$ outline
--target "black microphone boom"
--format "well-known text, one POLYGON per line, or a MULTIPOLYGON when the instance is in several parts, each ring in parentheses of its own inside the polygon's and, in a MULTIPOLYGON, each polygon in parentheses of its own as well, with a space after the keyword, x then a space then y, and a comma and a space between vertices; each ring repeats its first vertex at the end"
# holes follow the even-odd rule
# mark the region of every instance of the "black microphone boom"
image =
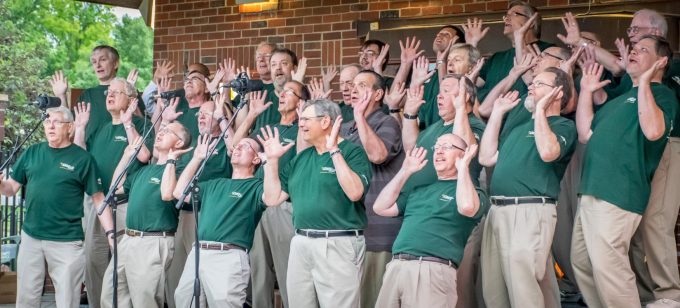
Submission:
POLYGON ((223 87, 231 88, 235 91, 241 93, 246 93, 254 91, 261 91, 264 86, 263 82, 260 80, 254 80, 246 78, 237 78, 233 80, 228 83, 223 85, 223 87))
POLYGON ((40 94, 32 104, 37 107, 41 110, 45 110, 49 108, 51 108, 58 107, 62 105, 61 99, 57 97, 48 96, 44 94, 40 94))

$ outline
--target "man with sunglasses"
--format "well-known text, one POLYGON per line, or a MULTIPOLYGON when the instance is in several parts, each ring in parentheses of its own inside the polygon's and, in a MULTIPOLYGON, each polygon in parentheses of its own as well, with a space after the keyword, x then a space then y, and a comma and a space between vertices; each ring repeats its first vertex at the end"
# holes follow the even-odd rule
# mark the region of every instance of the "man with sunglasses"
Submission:
POLYGON ((488 199, 483 191, 473 183, 469 166, 476 154, 477 144, 469 146, 464 139, 454 134, 448 133, 439 137, 434 147, 434 164, 437 174, 437 181, 407 192, 403 187, 409 177, 423 168, 426 164, 426 149, 419 147, 412 149, 399 171, 380 193, 373 206, 374 211, 379 215, 387 217, 403 216, 403 223, 392 249, 393 257, 388 264, 381 290, 375 307, 455 307, 457 303, 457 271, 463 257, 463 251, 470 234, 488 208, 488 199))
MULTIPOLYGON (((12 167, 8 178, 0 177, 0 193, 5 196, 13 196, 21 189, 28 191, 25 202, 26 214, 21 234, 21 246, 17 260, 17 290, 16 303, 18 307, 40 307, 42 291, 46 273, 45 263, 55 287, 55 298, 57 307, 79 307, 80 293, 85 268, 84 237, 82 224, 83 210, 83 196, 86 194, 96 201, 85 205, 97 207, 103 200, 101 181, 97 174, 94 160, 91 155, 71 142, 70 137, 74 129, 72 112, 67 108, 62 106, 46 110, 49 116, 43 123, 46 141, 27 148, 12 167)), ((98 219, 105 230, 112 230, 111 210, 107 209, 98 219)), ((105 243, 107 250, 112 241, 108 239, 105 243)), ((94 207, 90 212, 97 212, 94 207)))
POLYGON ((265 183, 265 203, 278 204, 290 198, 294 208, 293 223, 296 234, 291 241, 287 280, 288 295, 289 307, 358 307, 360 303, 361 283, 365 250, 365 240, 363 234, 367 221, 363 200, 368 189, 371 178, 370 163, 365 151, 359 146, 340 137, 341 119, 340 110, 336 103, 326 99, 318 99, 305 102, 299 120, 301 138, 311 146, 301 151, 279 172, 279 158, 294 145, 281 146, 276 128, 273 133, 268 129, 260 140, 264 145, 267 162, 264 167, 265 183))
MULTIPOLYGON (((137 92, 133 85, 123 78, 117 77, 112 80, 105 91, 106 95, 105 106, 111 120, 102 125, 94 122, 91 116, 94 112, 91 103, 80 103, 75 109, 76 119, 75 124, 74 143, 91 153, 94 158, 96 169, 102 180, 102 185, 106 195, 113 180, 114 171, 121 158, 126 147, 152 127, 151 123, 134 115, 137 105, 137 92), (90 129, 91 125, 97 128, 90 129)), ((85 247, 86 261, 85 282, 88 292, 88 302, 98 307, 100 301, 101 287, 109 258, 109 251, 107 239, 111 234, 105 234, 99 223, 95 217, 96 209, 89 214, 85 231, 85 247)), ((136 169, 150 160, 152 153, 153 135, 142 147, 132 166, 136 169)), ((117 214, 117 227, 123 231, 125 227, 126 204, 119 204, 117 214)), ((90 198, 85 197, 86 202, 91 202, 90 198)))
MULTIPOLYGON (((255 232, 252 250, 250 254, 252 291, 252 301, 253 307, 274 307, 274 287, 277 282, 284 307, 288 307, 288 289, 286 283, 290 242, 294 234, 292 222, 293 209, 290 201, 284 201, 279 206, 269 208, 265 211, 255 232)), ((303 103, 311 97, 307 88, 302 83, 293 80, 286 83, 280 94, 278 109, 281 118, 279 123, 268 127, 278 130, 280 142, 285 145, 295 144, 298 137, 298 110, 303 103)), ((259 115, 273 104, 264 100, 269 97, 267 91, 251 93, 250 109, 244 122, 238 128, 234 134, 233 143, 237 143, 245 137, 259 115)), ((280 164, 285 165, 297 154, 296 146, 292 146, 279 160, 280 164)), ((255 174, 256 178, 264 178, 264 168, 258 168, 255 174)), ((252 132, 251 139, 262 134, 261 130, 252 132)))
POLYGON ((487 217, 482 242, 482 279, 486 307, 560 307, 560 299, 550 251, 556 220, 556 201, 560 188, 560 182, 573 151, 577 136, 575 126, 572 121, 560 116, 560 111, 570 99, 570 89, 571 77, 558 68, 548 68, 534 78, 524 104, 532 114, 532 118, 511 128, 510 132, 504 140, 499 138, 504 115, 521 102, 517 91, 506 93, 497 100, 481 141, 479 160, 482 165, 494 168, 490 188, 491 201, 492 205, 487 217))

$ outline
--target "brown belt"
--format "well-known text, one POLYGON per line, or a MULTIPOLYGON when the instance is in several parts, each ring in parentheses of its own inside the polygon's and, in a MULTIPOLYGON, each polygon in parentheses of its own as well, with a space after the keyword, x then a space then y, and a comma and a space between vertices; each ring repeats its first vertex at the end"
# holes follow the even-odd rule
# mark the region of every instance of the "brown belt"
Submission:
POLYGON ((210 250, 218 250, 223 251, 235 249, 238 250, 247 251, 245 248, 235 245, 227 243, 200 243, 200 247, 201 249, 210 250))
POLYGON ((132 237, 137 237, 137 236, 141 237, 148 236, 164 236, 162 237, 170 236, 174 236, 176 232, 158 231, 140 231, 128 229, 125 229, 125 234, 132 237))
POLYGON ((436 257, 428 256, 417 256, 404 253, 400 253, 393 256, 393 260, 413 261, 413 260, 433 262, 444 264, 450 266, 451 266, 457 269, 458 265, 454 262, 450 260, 436 257))

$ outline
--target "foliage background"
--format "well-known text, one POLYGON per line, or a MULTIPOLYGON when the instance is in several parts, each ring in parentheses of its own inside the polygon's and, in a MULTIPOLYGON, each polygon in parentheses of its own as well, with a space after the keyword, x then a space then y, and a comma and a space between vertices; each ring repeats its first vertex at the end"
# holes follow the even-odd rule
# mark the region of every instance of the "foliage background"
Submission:
MULTIPOLYGON (((136 86, 140 90, 152 79, 153 33, 141 17, 133 18, 125 16, 119 21, 114 14, 112 7, 69 0, 0 0, 0 93, 8 94, 10 100, 5 119, 5 138, 0 152, 6 153, 10 151, 16 140, 34 126, 39 116, 38 110, 29 104, 38 94, 45 93, 53 95, 48 81, 55 71, 64 70, 71 88, 87 88, 99 84, 89 64, 89 57, 92 49, 99 44, 108 44, 118 49, 121 59, 118 75, 125 78, 132 68, 140 70, 136 86)), ((32 144, 45 138, 40 131, 28 143, 32 144)))

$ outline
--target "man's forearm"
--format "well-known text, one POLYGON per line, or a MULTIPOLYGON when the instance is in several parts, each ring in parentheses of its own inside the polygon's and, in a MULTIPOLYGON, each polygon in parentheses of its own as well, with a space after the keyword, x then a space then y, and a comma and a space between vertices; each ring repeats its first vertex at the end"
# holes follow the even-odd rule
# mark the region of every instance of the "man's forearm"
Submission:
POLYGON ((332 160, 336 171, 336 175, 339 183, 343 191, 348 198, 353 201, 359 201, 363 197, 364 191, 364 187, 361 179, 349 166, 342 155, 343 154, 336 154, 332 156, 332 160))
POLYGON ((496 163, 498 151, 498 140, 502 122, 503 114, 499 112, 493 112, 490 117, 481 140, 479 150, 478 159, 481 165, 488 167, 494 166, 496 163))
POLYGON ((404 118, 402 124, 402 138, 403 146, 405 151, 409 151, 415 147, 417 139, 419 135, 419 130, 418 123, 417 119, 408 119, 404 118))
POLYGON ((660 139, 664 135, 665 129, 665 123, 663 111, 657 105, 649 83, 640 83, 638 90, 638 110, 640 126, 643 133, 648 140, 653 141, 660 139))
POLYGON ((365 118, 356 118, 357 130, 362 144, 364 148, 371 163, 376 164, 381 164, 387 159, 388 153, 384 143, 368 124, 365 118))
POLYGON ((591 126, 594 115, 592 100, 592 93, 588 91, 581 91, 578 100, 578 105, 576 111, 576 123, 579 142, 583 144, 587 143, 589 139, 592 134, 591 126))

